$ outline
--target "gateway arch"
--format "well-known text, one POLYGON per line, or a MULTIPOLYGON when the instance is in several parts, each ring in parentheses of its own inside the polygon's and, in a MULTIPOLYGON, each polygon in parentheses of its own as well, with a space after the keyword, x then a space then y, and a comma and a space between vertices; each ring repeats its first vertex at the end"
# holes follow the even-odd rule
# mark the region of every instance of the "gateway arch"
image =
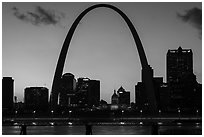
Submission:
POLYGON ((145 90, 150 107, 150 110, 149 110, 152 114, 156 114, 158 112, 157 109, 157 105, 154 88, 153 83, 153 79, 152 70, 150 66, 148 64, 146 56, 140 39, 135 28, 130 20, 121 10, 116 7, 112 5, 106 4, 96 4, 84 10, 76 19, 72 25, 67 35, 63 44, 57 64, 56 68, 52 85, 50 101, 51 105, 53 109, 57 106, 59 90, 60 81, 63 71, 65 61, 69 46, 74 32, 77 26, 83 17, 89 12, 94 9, 98 8, 103 7, 111 9, 115 11, 124 19, 128 26, 131 32, 135 42, 137 50, 138 50, 140 61, 141 63, 143 76, 142 81, 145 85, 145 90))

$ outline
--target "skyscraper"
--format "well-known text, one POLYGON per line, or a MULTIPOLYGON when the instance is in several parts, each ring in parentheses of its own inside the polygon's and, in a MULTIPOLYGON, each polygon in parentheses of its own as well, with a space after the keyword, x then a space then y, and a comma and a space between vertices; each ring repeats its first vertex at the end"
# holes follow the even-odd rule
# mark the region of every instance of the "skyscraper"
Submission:
POLYGON ((198 84, 196 80, 196 76, 193 73, 193 54, 191 49, 183 49, 180 47, 176 50, 168 50, 167 55, 167 82, 170 92, 170 109, 174 110, 177 109, 186 109, 188 110, 193 108, 196 107, 195 100, 193 99, 197 98, 196 95, 200 94, 198 88, 197 90, 198 84))
POLYGON ((87 101, 88 97, 88 87, 90 79, 88 78, 78 78, 77 82, 76 91, 76 96, 75 94, 76 100, 76 104, 79 106, 87 106, 88 104, 88 99, 87 101))
POLYGON ((140 82, 138 82, 136 86, 135 84, 135 101, 136 105, 139 109, 143 109, 144 108, 144 104, 148 103, 146 94, 145 90, 145 86, 144 83, 140 82))
MULTIPOLYGON (((168 105, 168 89, 166 84, 164 83, 163 82, 163 77, 154 77, 153 70, 154 69, 150 68, 151 72, 151 74, 153 81, 154 93, 156 100, 157 108, 160 109, 165 110, 164 105, 165 107, 167 103, 168 105)), ((145 83, 143 82, 145 73, 142 69, 142 76, 141 74, 142 82, 138 82, 136 86, 135 84, 135 102, 138 109, 145 110, 149 110, 150 104, 149 100, 148 99, 148 95, 145 93, 149 93, 144 91, 148 89, 145 87, 145 83)))
POLYGON ((89 81, 88 92, 88 105, 90 106, 94 106, 92 105, 96 106, 99 106, 100 100, 100 81, 98 80, 91 80, 89 81))
POLYGON ((2 108, 5 109, 12 109, 13 105, 14 91, 14 79, 13 81, 12 77, 3 77, 2 82, 2 108))
POLYGON ((171 85, 171 84, 178 83, 185 75, 193 73, 193 54, 191 49, 183 49, 180 47, 176 50, 168 50, 167 55, 167 83, 171 85))
POLYGON ((45 87, 27 87, 26 89, 25 87, 24 98, 24 102, 26 109, 33 110, 37 110, 44 111, 48 109, 48 89, 45 87))
POLYGON ((73 100, 74 96, 74 91, 76 87, 76 79, 75 79, 73 74, 69 73, 66 73, 62 76, 60 84, 59 101, 59 105, 62 106, 66 106, 70 105, 73 100))
POLYGON ((88 78, 79 78, 77 82, 76 96, 77 104, 81 106, 87 106, 92 107, 94 104, 94 106, 98 106, 100 101, 100 81, 96 80, 91 80, 88 78))
POLYGON ((118 89, 118 91, 117 92, 119 96, 119 104, 122 105, 130 105, 130 92, 126 91, 125 90, 122 86, 118 89))

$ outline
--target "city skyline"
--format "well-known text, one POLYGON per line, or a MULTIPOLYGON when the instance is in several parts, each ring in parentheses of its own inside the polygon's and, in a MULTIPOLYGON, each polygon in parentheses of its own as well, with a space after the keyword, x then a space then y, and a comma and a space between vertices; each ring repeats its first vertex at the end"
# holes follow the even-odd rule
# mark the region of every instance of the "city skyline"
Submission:
MULTIPOLYGON (((72 23, 79 14, 86 8, 95 3, 40 3, 3 3, 3 18, 2 29, 3 27, 2 66, 3 76, 10 76, 14 78, 15 86, 15 95, 22 100, 24 89, 29 86, 47 86, 50 92, 56 64, 64 39, 72 23), (53 13, 54 9, 59 16, 56 16, 58 20, 36 20, 28 20, 34 18, 28 18, 32 10, 35 9, 33 13, 38 12, 34 15, 41 15, 43 10, 53 13)), ((64 73, 70 73, 74 74, 76 78, 81 77, 88 77, 92 79, 97 79, 101 81, 101 98, 109 102, 114 89, 117 89, 122 86, 131 93, 131 102, 134 102, 134 88, 137 82, 141 81, 141 66, 139 61, 139 57, 134 44, 133 39, 125 23, 117 14, 110 10, 100 8, 88 14, 80 23, 72 40, 70 47, 69 54, 66 60, 64 73)), ((201 83, 202 67, 201 59, 202 55, 200 33, 201 29, 194 24, 186 22, 185 18, 186 10, 191 10, 196 7, 201 9, 201 3, 110 3, 121 8, 134 24, 138 32, 144 47, 148 62, 152 66, 155 76, 162 76, 166 80, 166 54, 169 49, 176 49, 180 46, 184 49, 193 49, 193 63, 194 72, 197 77, 198 82, 201 83), (154 48, 151 47, 154 44, 154 48)))

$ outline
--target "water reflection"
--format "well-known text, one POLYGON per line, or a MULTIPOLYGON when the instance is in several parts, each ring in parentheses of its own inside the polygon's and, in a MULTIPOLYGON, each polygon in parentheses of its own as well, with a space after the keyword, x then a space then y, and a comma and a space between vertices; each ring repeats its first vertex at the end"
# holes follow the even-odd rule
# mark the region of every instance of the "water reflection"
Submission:
MULTIPOLYGON (((27 134, 30 135, 84 135, 86 130, 84 125, 79 126, 75 126, 72 125, 68 126, 28 126, 27 129, 27 134)), ((151 126, 106 126, 102 126, 96 125, 98 126, 93 126, 93 134, 96 135, 147 135, 151 134, 151 126)), ((202 134, 202 127, 197 125, 193 126, 188 126, 180 125, 178 126, 159 126, 159 134, 179 134, 177 135, 184 134, 202 134)), ((2 126, 2 134, 5 135, 16 135, 20 134, 20 127, 18 126, 2 126)))

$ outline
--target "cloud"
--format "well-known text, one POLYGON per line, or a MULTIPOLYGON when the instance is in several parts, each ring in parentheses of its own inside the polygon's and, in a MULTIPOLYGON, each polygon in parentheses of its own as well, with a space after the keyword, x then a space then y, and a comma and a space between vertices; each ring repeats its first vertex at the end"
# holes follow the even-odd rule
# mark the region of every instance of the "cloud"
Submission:
POLYGON ((28 11, 24 13, 21 13, 17 7, 13 7, 12 9, 14 12, 14 16, 20 20, 31 23, 34 25, 38 26, 42 24, 47 25, 53 25, 60 24, 61 19, 65 18, 65 14, 63 13, 52 10, 47 10, 39 6, 37 6, 36 5, 35 12, 28 11))
POLYGON ((193 8, 185 11, 185 14, 181 15, 183 14, 177 13, 177 17, 181 19, 181 20, 190 24, 197 29, 198 29, 199 33, 200 31, 200 37, 202 33, 202 10, 196 7, 193 8))

